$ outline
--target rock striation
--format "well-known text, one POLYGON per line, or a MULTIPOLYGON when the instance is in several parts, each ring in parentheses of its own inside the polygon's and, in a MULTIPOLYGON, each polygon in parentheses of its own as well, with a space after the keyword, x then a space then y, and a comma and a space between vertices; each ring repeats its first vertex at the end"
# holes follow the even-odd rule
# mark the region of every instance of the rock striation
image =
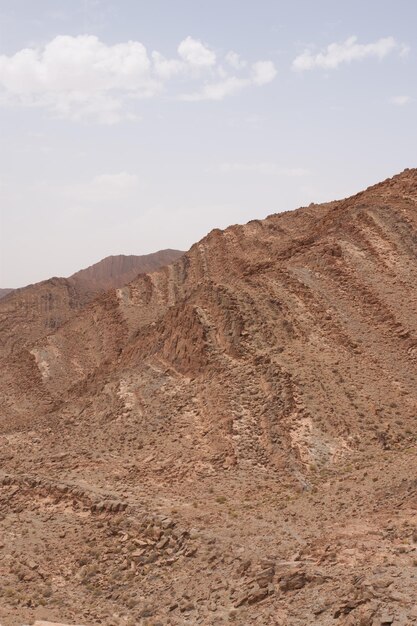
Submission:
POLYGON ((347 199, 303 208, 210 233, 175 262, 100 295, 48 334, 17 345, 14 332, 8 336, 13 345, 1 363, 0 528, 1 622, 9 626, 41 620, 87 624, 218 624, 303 626, 310 623, 371 626, 416 624, 417 550, 417 170, 413 168, 347 199))
POLYGON ((52 333, 101 293, 109 289, 124 286, 139 274, 155 270, 178 259, 184 253, 168 249, 147 255, 137 256, 110 256, 97 263, 66 278, 55 277, 23 288, 13 290, 9 289, 0 289, 0 354, 16 353, 27 343, 52 333))

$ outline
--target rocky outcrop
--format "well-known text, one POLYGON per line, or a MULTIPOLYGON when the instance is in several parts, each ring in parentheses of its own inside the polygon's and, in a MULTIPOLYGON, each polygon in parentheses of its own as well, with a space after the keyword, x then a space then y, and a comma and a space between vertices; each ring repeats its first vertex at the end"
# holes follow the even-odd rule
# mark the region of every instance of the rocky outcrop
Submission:
POLYGON ((77 284, 84 285, 87 290, 97 292, 120 287, 132 281, 140 273, 148 273, 157 270, 161 267, 174 262, 184 253, 182 251, 167 249, 146 255, 123 255, 109 256, 97 263, 85 269, 78 271, 70 277, 77 284))
POLYGON ((239 624, 302 626, 309 623, 350 625, 415 624, 416 528, 417 286, 417 170, 410 170, 345 200, 305 208, 212 232, 176 262, 102 294, 45 337, 14 346, 2 364, 0 483, 4 558, 0 559, 0 576, 5 590, 0 621, 51 619, 82 623, 239 624), (48 537, 47 550, 40 546, 40 537, 48 537))
POLYGON ((89 303, 108 289, 121 288, 141 273, 155 270, 178 259, 184 253, 174 250, 163 250, 152 254, 139 256, 126 256, 122 255, 108 257, 97 263, 66 278, 54 278, 22 288, 13 290, 0 290, 0 357, 12 353, 16 353, 24 347, 42 337, 53 333, 61 326, 84 308, 89 303))

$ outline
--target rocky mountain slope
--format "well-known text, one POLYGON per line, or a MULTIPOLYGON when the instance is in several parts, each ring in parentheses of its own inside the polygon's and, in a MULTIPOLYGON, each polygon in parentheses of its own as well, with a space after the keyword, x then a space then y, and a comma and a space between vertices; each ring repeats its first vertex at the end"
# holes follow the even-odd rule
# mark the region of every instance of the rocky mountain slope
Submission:
POLYGON ((0 299, 4 297, 13 291, 13 289, 7 288, 1 288, 0 291, 0 299))
POLYGON ((140 273, 155 270, 178 259, 184 252, 169 249, 146 255, 136 256, 110 256, 91 266, 74 274, 68 278, 54 278, 19 289, 9 291, 0 302, 0 354, 19 351, 24 345, 54 331, 90 302, 99 294, 111 288, 121 287, 130 281, 140 273))
POLYGON ((88 290, 97 292, 120 287, 126 284, 132 280, 140 273, 152 272, 177 260, 184 253, 177 250, 165 249, 152 254, 138 256, 132 255, 120 255, 107 257, 95 264, 72 275, 70 278, 78 284, 83 284, 88 290))
POLYGON ((174 263, 97 297, 57 330, 9 354, 1 364, 1 465, 0 620, 7 626, 42 619, 88 624, 242 624, 303 626, 310 623, 372 626, 416 624, 417 584, 417 169, 410 170, 343 201, 307 207, 211 233, 174 263))

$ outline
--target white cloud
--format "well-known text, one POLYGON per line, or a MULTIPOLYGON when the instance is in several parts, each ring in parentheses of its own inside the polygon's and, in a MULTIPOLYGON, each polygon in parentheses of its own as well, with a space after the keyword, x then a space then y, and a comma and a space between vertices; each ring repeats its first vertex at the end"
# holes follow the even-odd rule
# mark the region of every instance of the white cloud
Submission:
MULTIPOLYGON (((90 34, 77 36, 57 36, 43 47, 23 49, 10 56, 0 54, 0 104, 42 108, 58 117, 74 120, 91 119, 98 122, 112 124, 122 120, 138 118, 133 112, 135 103, 138 99, 155 97, 165 91, 168 82, 176 78, 195 84, 189 93, 178 97, 183 100, 220 100, 239 91, 244 87, 265 85, 274 79, 276 71, 272 61, 260 61, 253 63, 246 71, 247 76, 234 76, 234 72, 243 70, 247 65, 236 52, 229 52, 224 56, 225 67, 212 49, 200 41, 189 36, 179 43, 177 58, 167 58, 156 50, 149 55, 144 45, 137 41, 129 41, 109 46, 90 34)), ((178 96, 173 83, 174 98, 178 96)))
POLYGON ((310 171, 304 168, 286 168, 280 167, 277 163, 269 162, 251 163, 231 162, 221 163, 220 168, 221 172, 225 173, 244 172, 253 172, 261 174, 272 175, 271 174, 288 177, 300 177, 309 175, 310 171))
POLYGON ((238 70, 242 69, 247 65, 246 61, 242 60, 239 54, 233 51, 229 51, 225 56, 225 60, 230 66, 236 70, 238 70))
POLYGON ((24 49, 11 56, 0 56, 0 87, 3 91, 3 101, 43 107, 59 116, 71 119, 94 116, 103 123, 113 123, 124 117, 123 106, 126 97, 131 96, 142 98, 154 96, 160 88, 158 82, 152 78, 150 71, 151 64, 144 46, 139 42, 128 42, 107 47, 96 36, 57 36, 43 48, 24 49))
POLYGON ((206 100, 221 101, 227 96, 232 95, 251 84, 248 79, 243 79, 235 77, 229 77, 220 81, 212 83, 206 84, 200 91, 180 96, 180 99, 186 101, 199 101, 206 100))
POLYGON ((259 61, 251 65, 251 70, 248 77, 227 76, 227 72, 221 67, 222 80, 205 84, 199 91, 182 95, 180 99, 188 101, 199 101, 206 100, 221 101, 226 97, 234 94, 247 87, 254 86, 263 86, 273 81, 277 73, 273 62, 269 61, 259 61))
POLYGON ((352 36, 341 43, 330 43, 325 50, 315 54, 310 50, 306 50, 294 59, 292 66, 294 70, 301 71, 311 70, 316 68, 327 69, 336 69, 341 63, 349 63, 362 60, 366 58, 376 58, 381 60, 396 50, 402 56, 407 55, 408 48, 402 44, 397 43, 393 37, 381 38, 373 43, 363 44, 357 43, 357 36, 352 36))
POLYGON ((156 51, 152 51, 152 58, 154 65, 154 69, 157 76, 163 80, 169 79, 185 71, 186 66, 183 62, 177 59, 167 59, 160 53, 156 51))
POLYGON ((390 101, 393 104, 399 106, 403 106, 411 102, 411 97, 410 97, 406 95, 399 95, 401 96, 396 96, 391 98, 390 101))
POLYGON ((198 40, 192 38, 189 36, 178 45, 178 55, 186 62, 192 66, 199 67, 210 67, 216 64, 216 57, 215 53, 198 40))
POLYGON ((405 44, 401 44, 399 47, 399 53, 400 57, 405 58, 409 54, 411 47, 405 44))
POLYGON ((274 65, 271 61, 260 61, 252 64, 252 79, 254 84, 261 86, 269 83, 273 81, 276 76, 277 72, 274 65))

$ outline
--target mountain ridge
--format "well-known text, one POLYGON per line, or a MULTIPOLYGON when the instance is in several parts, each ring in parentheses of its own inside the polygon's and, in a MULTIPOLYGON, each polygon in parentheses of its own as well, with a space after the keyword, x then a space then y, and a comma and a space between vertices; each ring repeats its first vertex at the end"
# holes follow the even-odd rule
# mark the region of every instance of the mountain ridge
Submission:
POLYGON ((115 287, 119 287, 132 280, 139 273, 147 273, 152 271, 163 265, 169 264, 178 258, 184 252, 171 249, 164 249, 157 252, 139 256, 135 255, 111 255, 92 265, 76 272, 69 277, 77 282, 88 283, 91 290, 91 283, 97 288, 105 290, 115 287))
POLYGON ((0 288, 0 299, 4 297, 10 293, 15 289, 11 288, 0 288))
MULTIPOLYGON (((90 623, 116 613, 119 620, 146 620, 179 626, 187 623, 298 626, 309 623, 374 626, 388 623, 415 623, 415 572, 417 485, 415 478, 417 430, 417 169, 410 169, 351 197, 212 231, 175 262, 100 295, 54 332, 12 352, 1 364, 2 453, 3 497, 9 508, 2 525, 18 530, 26 518, 35 520, 34 531, 15 542, 11 565, 0 565, 5 584, 34 599, 31 607, 16 604, 22 618, 42 617, 35 605, 44 583, 23 576, 26 554, 33 556, 53 589, 52 600, 45 600, 49 618, 90 623), (39 548, 39 537, 48 536, 48 553, 39 548), (54 582, 58 576, 65 581, 65 593, 54 582)), ((13 594, 0 615, 12 624, 13 594)), ((6 549, 12 551, 12 537, 7 536, 6 549)))
POLYGON ((107 257, 89 267, 79 271, 67 278, 59 277, 52 277, 43 281, 12 290, 1 298, 0 305, 0 350, 19 349, 28 341, 34 340, 58 328, 98 295, 113 287, 121 287, 143 271, 150 271, 174 260, 183 254, 181 251, 167 249, 146 255, 139 256, 131 255, 120 255, 107 257), (12 337, 20 337, 17 341, 11 341, 12 337))

